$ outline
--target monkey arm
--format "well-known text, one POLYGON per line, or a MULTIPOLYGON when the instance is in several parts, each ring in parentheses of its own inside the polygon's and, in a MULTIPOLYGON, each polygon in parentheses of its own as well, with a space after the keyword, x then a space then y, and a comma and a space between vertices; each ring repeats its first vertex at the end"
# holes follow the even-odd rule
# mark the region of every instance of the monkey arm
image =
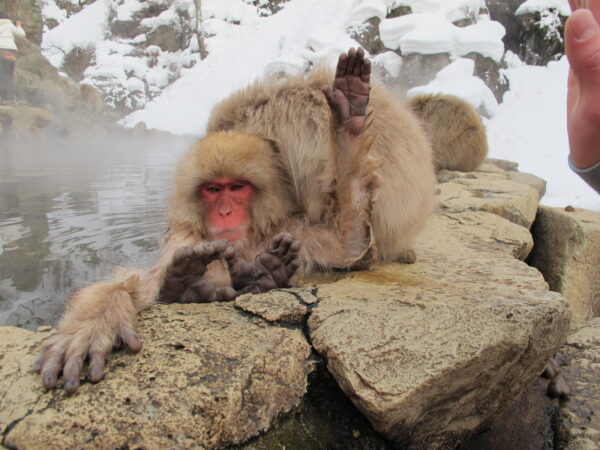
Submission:
POLYGON ((332 110, 337 147, 333 158, 335 166, 335 197, 336 215, 333 219, 336 234, 327 233, 321 236, 321 241, 334 242, 339 239, 340 248, 347 250, 341 255, 342 267, 360 267, 369 263, 369 256, 373 256, 371 250, 373 243, 370 218, 374 192, 378 184, 377 163, 370 155, 372 140, 365 131, 368 127, 367 120, 367 108, 369 99, 371 64, 365 57, 363 48, 357 50, 352 49, 346 54, 340 55, 332 88, 323 89, 332 110))
POLYGON ((178 248, 193 243, 193 238, 180 233, 173 236, 167 241, 157 265, 145 275, 131 273, 119 276, 113 281, 98 283, 76 292, 67 304, 66 311, 58 325, 58 331, 45 342, 34 368, 42 377, 42 385, 49 389, 55 387, 61 371, 64 379, 64 388, 68 393, 78 390, 83 363, 87 358, 89 366, 88 379, 94 383, 100 381, 103 375, 106 355, 117 345, 123 344, 136 353, 141 349, 142 344, 134 329, 135 319, 138 312, 154 304, 167 266, 178 248))

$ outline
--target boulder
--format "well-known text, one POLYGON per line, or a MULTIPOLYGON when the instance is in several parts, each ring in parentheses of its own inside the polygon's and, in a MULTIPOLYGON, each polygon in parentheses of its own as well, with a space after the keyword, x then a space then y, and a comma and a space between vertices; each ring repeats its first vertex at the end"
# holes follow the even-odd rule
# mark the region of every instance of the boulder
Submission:
POLYGON ((551 61, 560 59, 564 54, 564 44, 562 36, 564 35, 564 28, 567 17, 562 15, 557 11, 553 9, 549 9, 542 12, 520 14, 516 16, 516 21, 520 24, 518 38, 519 45, 517 53, 522 61, 527 64, 545 66, 551 61))
POLYGON ((454 172, 443 170, 438 173, 438 199, 439 207, 444 211, 455 212, 481 210, 493 213, 505 218, 516 224, 529 228, 535 219, 539 200, 539 192, 530 186, 510 179, 508 173, 492 165, 484 165, 478 172, 454 172))
POLYGON ((232 304, 216 304, 158 306, 140 316, 139 336, 144 340, 144 349, 137 355, 120 352, 113 354, 108 363, 105 379, 98 385, 84 383, 75 395, 66 395, 61 389, 46 391, 41 387, 39 375, 31 372, 38 345, 48 333, 34 333, 11 327, 0 328, 0 353, 2 360, 0 367, 0 390, 4 393, 0 403, 0 427, 3 431, 3 445, 12 448, 47 448, 51 441, 56 448, 74 448, 84 446, 100 448, 217 448, 242 442, 266 429, 278 415, 290 410, 305 393, 308 374, 312 367, 309 360, 310 348, 301 331, 269 325, 259 318, 237 312, 232 304))
POLYGON ((381 19, 377 17, 371 18, 361 25, 356 27, 352 27, 349 31, 350 36, 357 42, 367 51, 371 54, 374 55, 384 52, 385 48, 380 38, 379 31, 379 26, 381 19))
POLYGON ((371 271, 353 274, 345 279, 318 288, 319 303, 313 309, 308 325, 313 346, 327 360, 327 367, 345 393, 378 431, 402 448, 452 448, 477 430, 485 428, 537 378, 548 360, 562 344, 568 330, 570 313, 563 296, 550 291, 538 271, 512 257, 514 243, 507 244, 515 235, 506 230, 520 227, 492 214, 464 212, 437 214, 416 246, 418 258, 415 264, 381 266, 371 271), (487 227, 481 227, 477 221, 487 221, 487 227))
POLYGON ((532 230, 535 246, 528 260, 530 264, 540 270, 552 290, 562 293, 567 299, 573 313, 573 324, 581 324, 596 316, 600 316, 600 213, 568 207, 564 209, 541 206, 538 212, 532 230))
POLYGON ((557 423, 557 448, 568 450, 590 450, 600 448, 600 318, 597 317, 589 322, 578 327, 567 337, 567 342, 561 351, 570 361, 568 365, 562 367, 561 372, 565 377, 570 385, 572 393, 568 401, 561 402, 559 417, 557 423))

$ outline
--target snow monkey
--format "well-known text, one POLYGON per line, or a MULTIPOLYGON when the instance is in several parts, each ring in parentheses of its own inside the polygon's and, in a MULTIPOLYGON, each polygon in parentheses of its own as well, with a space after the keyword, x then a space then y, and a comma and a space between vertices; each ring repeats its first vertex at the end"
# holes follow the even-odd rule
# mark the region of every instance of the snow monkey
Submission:
POLYGON ((415 114, 380 86, 370 86, 371 66, 361 48, 340 56, 334 76, 323 70, 281 80, 264 80, 236 93, 216 106, 209 121, 207 135, 196 142, 177 166, 173 192, 169 204, 169 227, 157 265, 146 273, 124 274, 109 282, 97 283, 74 294, 55 334, 48 339, 36 364, 45 388, 53 388, 62 372, 65 391, 72 392, 78 389, 84 361, 89 363, 88 380, 98 382, 103 376, 105 357, 117 343, 139 352, 142 345, 134 329, 135 314, 157 302, 201 302, 230 300, 244 292, 257 293, 287 285, 308 271, 322 269, 363 269, 378 261, 394 261, 408 249, 433 209, 435 178, 430 144, 415 114))
POLYGON ((436 171, 443 169, 458 171, 473 171, 479 167, 487 155, 488 145, 485 130, 479 114, 470 104, 454 95, 419 95, 411 98, 408 103, 415 114, 421 118, 433 149, 436 171))

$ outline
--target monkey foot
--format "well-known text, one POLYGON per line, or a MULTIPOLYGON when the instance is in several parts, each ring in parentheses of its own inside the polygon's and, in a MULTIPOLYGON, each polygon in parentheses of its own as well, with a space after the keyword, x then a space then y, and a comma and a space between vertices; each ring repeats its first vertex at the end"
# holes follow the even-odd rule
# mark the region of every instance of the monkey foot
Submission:
POLYGON ((214 261, 222 258, 227 247, 227 242, 223 240, 214 242, 199 244, 192 247, 185 247, 176 251, 170 264, 167 269, 158 297, 159 302, 169 303, 180 302, 188 303, 220 300, 225 293, 219 291, 214 285, 201 279, 205 273, 209 264, 214 261))
POLYGON ((350 134, 357 136, 363 131, 366 121, 370 87, 371 62, 365 58, 365 54, 362 48, 355 49, 351 48, 347 54, 341 54, 338 61, 333 86, 322 89, 336 118, 350 134))
POLYGON ((258 255, 252 263, 233 255, 228 259, 233 287, 240 293, 261 293, 276 288, 287 287, 290 279, 301 265, 298 257, 300 246, 300 242, 293 239, 289 233, 279 233, 274 239, 269 249, 258 255))

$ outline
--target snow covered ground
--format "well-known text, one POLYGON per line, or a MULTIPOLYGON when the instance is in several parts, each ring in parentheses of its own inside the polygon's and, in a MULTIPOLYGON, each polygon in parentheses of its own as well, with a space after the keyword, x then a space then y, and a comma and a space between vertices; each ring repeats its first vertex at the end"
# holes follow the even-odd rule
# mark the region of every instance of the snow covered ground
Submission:
MULTIPOLYGON (((181 70, 179 79, 167 87, 141 109, 123 119, 124 125, 133 126, 142 120, 148 127, 179 133, 203 134, 211 107, 224 97, 267 73, 282 72, 293 73, 322 62, 332 64, 340 52, 357 45, 347 33, 348 27, 374 16, 384 17, 388 7, 403 4, 411 6, 415 14, 394 19, 384 19, 380 26, 382 38, 413 51, 432 54, 443 47, 456 61, 454 65, 423 90, 452 92, 483 108, 491 118, 486 120, 490 145, 490 156, 518 162, 522 171, 531 172, 547 180, 548 188, 542 203, 555 206, 571 205, 600 211, 600 196, 569 170, 566 161, 568 152, 565 119, 566 78, 569 64, 564 60, 541 67, 525 66, 514 58, 507 73, 512 87, 498 106, 484 84, 472 78, 472 65, 459 57, 474 49, 497 60, 502 56, 503 26, 478 13, 485 0, 290 0, 278 14, 264 17, 242 0, 203 0, 204 30, 212 35, 207 41, 209 56, 192 67, 181 70), (450 23, 464 17, 477 17, 477 24, 459 29, 450 23), (235 25, 229 18, 235 17, 235 25)), ((94 40, 106 25, 106 14, 99 12, 94 21, 88 16, 64 19, 59 26, 45 35, 43 48, 54 63, 60 59, 58 48, 68 47, 71 40, 94 40), (85 21, 86 33, 75 36, 69 21, 85 21)), ((107 57, 106 71, 117 70, 121 64, 133 90, 137 80, 154 81, 161 90, 168 79, 159 75, 160 68, 151 69, 134 62, 131 56, 119 52, 118 42, 103 42, 97 54, 107 57)), ((568 9, 567 0, 528 0, 521 8, 534 10, 550 5, 564 11, 568 9)), ((126 9, 139 0, 118 0, 118 8, 126 9)), ((397 65, 397 60, 380 55, 374 60, 397 65)), ((108 0, 97 0, 97 10, 108 5, 108 0)), ((191 0, 179 0, 179 6, 191 7, 191 0)), ((103 67, 95 67, 90 73, 102 71, 103 67)), ((185 52, 180 56, 189 60, 190 54, 185 52)))

